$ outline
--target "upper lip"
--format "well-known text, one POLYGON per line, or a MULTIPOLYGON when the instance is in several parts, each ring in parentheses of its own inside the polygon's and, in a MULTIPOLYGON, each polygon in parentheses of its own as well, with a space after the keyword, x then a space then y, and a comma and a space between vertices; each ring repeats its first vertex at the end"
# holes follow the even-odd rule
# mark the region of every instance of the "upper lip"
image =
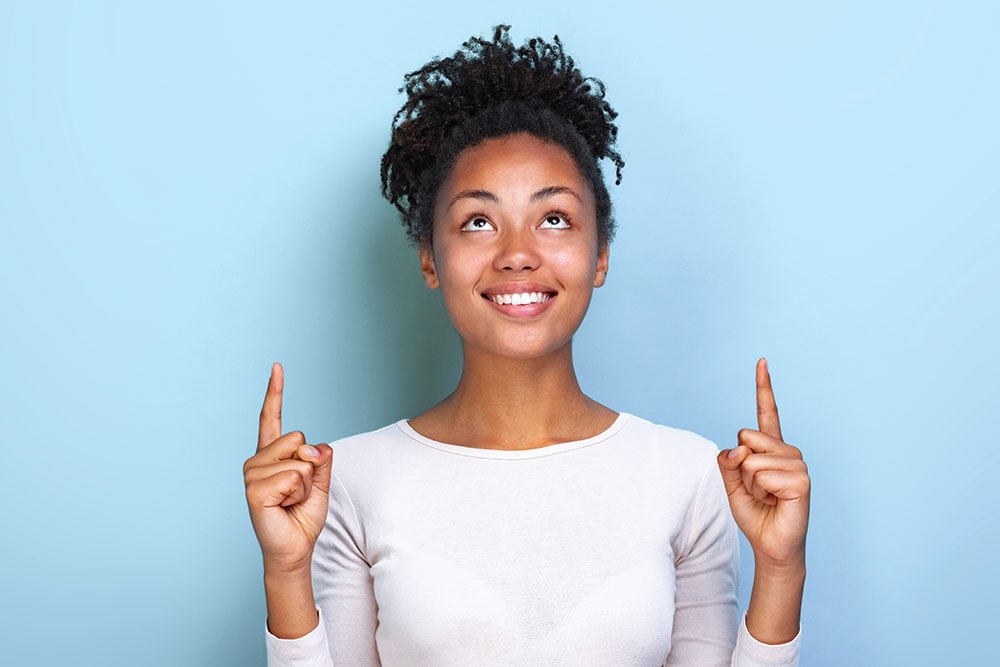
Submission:
POLYGON ((489 298, 497 295, 506 294, 520 294, 536 292, 552 295, 556 295, 556 290, 550 287, 536 283, 524 282, 508 282, 494 285, 486 289, 481 292, 482 296, 489 298))

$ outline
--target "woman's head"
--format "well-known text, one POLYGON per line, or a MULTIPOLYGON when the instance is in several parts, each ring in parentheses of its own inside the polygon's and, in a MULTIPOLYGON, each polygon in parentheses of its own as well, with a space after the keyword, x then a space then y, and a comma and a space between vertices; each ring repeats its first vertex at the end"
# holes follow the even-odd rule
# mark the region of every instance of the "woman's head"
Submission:
POLYGON ((616 182, 620 181, 623 160, 614 147, 617 129, 613 122, 617 114, 604 99, 604 86, 599 80, 583 77, 557 37, 551 42, 536 38, 517 48, 508 37, 509 26, 497 26, 492 41, 472 37, 450 58, 436 59, 405 77, 406 102, 394 118, 391 144, 382 159, 382 185, 384 195, 400 210, 408 236, 416 243, 430 246, 435 196, 462 151, 490 139, 525 133, 566 149, 589 186, 595 199, 599 242, 606 246, 614 234, 610 199, 598 162, 606 157, 616 165, 616 182))

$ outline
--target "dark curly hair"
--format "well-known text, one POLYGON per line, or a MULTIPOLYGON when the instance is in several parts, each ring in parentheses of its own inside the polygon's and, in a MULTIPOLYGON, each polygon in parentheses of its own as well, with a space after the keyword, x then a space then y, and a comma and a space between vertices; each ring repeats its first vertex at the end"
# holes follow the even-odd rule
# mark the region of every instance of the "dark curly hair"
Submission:
POLYGON ((600 80, 583 76, 563 47, 558 35, 550 42, 534 37, 518 48, 510 41, 508 24, 495 27, 492 41, 472 36, 452 57, 434 59, 420 69, 405 76, 406 101, 393 118, 391 143, 381 161, 382 194, 400 211, 407 236, 417 244, 431 244, 434 199, 462 150, 487 140, 524 132, 566 148, 592 189, 596 202, 599 243, 608 244, 614 232, 610 198, 598 161, 608 157, 616 166, 616 184, 620 183, 624 160, 614 147, 618 129, 613 121, 618 115, 604 98, 606 88, 600 80))

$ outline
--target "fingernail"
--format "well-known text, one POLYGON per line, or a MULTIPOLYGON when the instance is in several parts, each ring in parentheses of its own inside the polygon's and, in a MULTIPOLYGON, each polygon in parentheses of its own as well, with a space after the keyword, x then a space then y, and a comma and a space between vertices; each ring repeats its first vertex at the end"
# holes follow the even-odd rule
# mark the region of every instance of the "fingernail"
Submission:
POLYGON ((736 458, 738 454, 738 447, 733 447, 735 448, 732 448, 728 451, 727 458, 736 458))
POLYGON ((307 457, 311 458, 315 458, 319 456, 319 451, 314 447, 310 445, 305 445, 302 449, 302 454, 307 457))

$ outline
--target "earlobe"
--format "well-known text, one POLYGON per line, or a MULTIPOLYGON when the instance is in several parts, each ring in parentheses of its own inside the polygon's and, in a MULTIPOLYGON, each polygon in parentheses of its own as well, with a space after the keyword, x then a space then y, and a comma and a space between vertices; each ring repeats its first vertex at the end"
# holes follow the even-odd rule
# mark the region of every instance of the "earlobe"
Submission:
POLYGON ((602 287, 606 281, 609 264, 609 248, 606 244, 598 253, 594 283, 594 287, 597 288, 602 287))
POLYGON ((421 271, 426 285, 431 289, 435 289, 439 287, 439 282, 434 261, 432 248, 427 244, 421 244, 419 250, 419 255, 421 271))

